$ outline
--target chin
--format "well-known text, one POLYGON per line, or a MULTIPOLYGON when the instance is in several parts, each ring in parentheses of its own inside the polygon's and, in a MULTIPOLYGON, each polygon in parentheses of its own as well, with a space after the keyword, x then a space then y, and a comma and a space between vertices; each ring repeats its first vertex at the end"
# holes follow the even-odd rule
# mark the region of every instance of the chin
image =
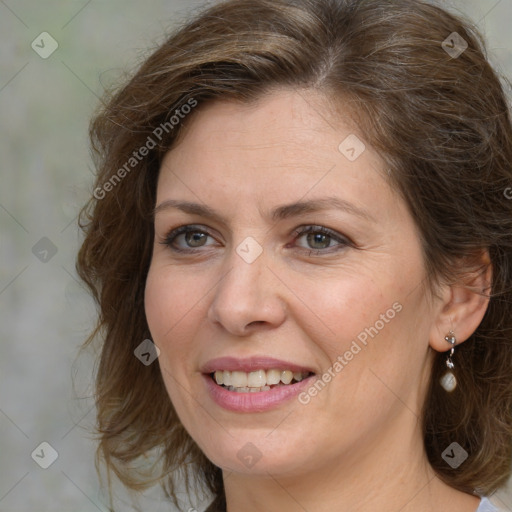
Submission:
POLYGON ((226 471, 232 471, 237 473, 256 476, 281 475, 300 475, 306 465, 306 460, 314 456, 314 453, 309 454, 305 452, 304 442, 298 444, 294 442, 287 444, 282 436, 271 441, 268 438, 271 429, 248 430, 228 433, 219 427, 222 432, 218 432, 218 437, 210 437, 206 442, 196 441, 203 452, 212 463, 226 471))

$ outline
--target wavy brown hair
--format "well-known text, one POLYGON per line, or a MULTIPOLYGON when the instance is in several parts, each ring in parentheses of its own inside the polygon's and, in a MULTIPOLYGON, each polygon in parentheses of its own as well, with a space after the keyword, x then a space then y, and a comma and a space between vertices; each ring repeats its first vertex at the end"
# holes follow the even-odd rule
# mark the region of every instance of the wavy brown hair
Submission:
POLYGON ((80 224, 85 236, 77 261, 78 273, 90 289, 99 306, 99 321, 89 340, 99 336, 103 346, 96 379, 96 393, 100 455, 125 485, 135 490, 160 480, 176 503, 177 477, 204 484, 222 503, 223 489, 221 470, 208 461, 181 425, 167 394, 158 365, 142 366, 133 351, 150 334, 144 312, 144 289, 153 246, 153 213, 160 162, 194 112, 170 129, 169 121, 183 105, 230 98, 249 103, 275 87, 312 88, 341 105, 349 105, 365 139, 379 152, 389 168, 391 184, 401 193, 419 229, 430 283, 460 279, 454 261, 467 261, 469 271, 473 254, 488 250, 493 270, 489 307, 479 328, 456 352, 458 388, 449 395, 438 385, 446 356, 437 353, 422 418, 426 453, 437 475, 452 487, 470 493, 490 494, 508 480, 512 455, 512 199, 512 132, 507 102, 500 81, 487 60, 482 40, 473 25, 432 4, 416 0, 227 0, 193 17, 150 55, 129 81, 109 97, 92 123, 90 133, 98 171, 94 194, 81 213, 80 224), (445 463, 440 454, 455 440, 468 452, 469 458, 455 470, 445 463), (449 55, 443 41, 453 48, 455 31, 469 46, 458 56, 449 55), (126 167, 135 150, 151 146, 144 156, 126 167), (155 129, 167 122, 165 136, 155 137, 155 129), (148 470, 147 460, 159 461, 148 470))

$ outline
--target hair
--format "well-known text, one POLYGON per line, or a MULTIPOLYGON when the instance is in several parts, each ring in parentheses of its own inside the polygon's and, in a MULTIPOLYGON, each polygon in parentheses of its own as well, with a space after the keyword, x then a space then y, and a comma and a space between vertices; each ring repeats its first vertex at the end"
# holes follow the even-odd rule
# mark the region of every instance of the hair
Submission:
POLYGON ((456 282, 477 267, 475 256, 487 250, 493 270, 488 309, 479 327, 456 351, 458 389, 448 394, 439 383, 446 355, 436 352, 422 416, 425 450, 432 468, 445 483, 466 493, 490 494, 507 481, 512 457, 512 203, 506 192, 512 185, 512 133, 507 101, 499 78, 487 60, 483 39, 470 23, 430 3, 414 0, 228 0, 200 13, 177 30, 143 62, 132 78, 108 98, 91 123, 90 133, 97 171, 94 194, 81 211, 79 224, 85 235, 77 260, 77 270, 99 306, 98 322, 87 343, 99 336, 103 345, 96 376, 97 427, 99 435, 98 455, 128 488, 139 490, 160 481, 175 504, 179 475, 203 485, 222 503, 224 493, 221 470, 208 460, 182 426, 166 391, 158 364, 143 366, 133 351, 150 333, 144 312, 144 292, 154 237, 153 216, 160 163, 194 113, 178 124, 171 120, 187 105, 200 105, 217 100, 254 101, 276 88, 312 89, 342 105, 349 105, 361 133, 387 164, 391 184, 401 194, 419 230, 428 282, 456 282), (468 452, 469 458, 455 470, 442 459, 443 452, 454 440, 468 452), (460 55, 450 55, 444 42, 456 32, 468 45, 460 55), (159 461, 148 470, 147 460, 159 461))

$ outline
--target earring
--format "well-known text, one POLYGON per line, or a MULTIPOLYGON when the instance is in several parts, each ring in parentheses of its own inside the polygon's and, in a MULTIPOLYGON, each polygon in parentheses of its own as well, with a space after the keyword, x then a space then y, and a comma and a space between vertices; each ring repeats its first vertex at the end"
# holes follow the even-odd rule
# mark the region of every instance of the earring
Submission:
POLYGON ((448 392, 452 392, 456 388, 457 384, 456 378, 454 374, 451 370, 455 367, 452 358, 455 350, 456 338, 454 332, 450 331, 444 340, 451 344, 450 354, 447 356, 446 363, 448 370, 443 376, 440 380, 441 386, 448 392))

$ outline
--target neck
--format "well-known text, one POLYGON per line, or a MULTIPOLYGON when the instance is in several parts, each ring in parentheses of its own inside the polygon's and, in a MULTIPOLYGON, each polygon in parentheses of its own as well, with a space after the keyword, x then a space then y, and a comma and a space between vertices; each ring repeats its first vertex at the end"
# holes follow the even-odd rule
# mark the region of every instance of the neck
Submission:
MULTIPOLYGON (((342 454, 333 454, 333 458, 321 467, 291 475, 284 475, 262 471, 258 476, 224 472, 224 482, 228 512, 258 512, 262 510, 269 512, 302 512, 312 510, 319 512, 338 510, 345 512, 397 512, 428 512, 449 510, 453 512, 474 512, 478 506, 479 499, 451 488, 442 482, 434 473, 428 462, 423 449, 421 430, 417 424, 411 429, 409 423, 409 429, 393 433, 394 442, 382 442, 382 431, 377 439, 366 439, 356 447, 342 454), (408 437, 403 435, 408 431, 414 433, 408 437)), ((416 424, 416 418, 408 419, 416 424)))

